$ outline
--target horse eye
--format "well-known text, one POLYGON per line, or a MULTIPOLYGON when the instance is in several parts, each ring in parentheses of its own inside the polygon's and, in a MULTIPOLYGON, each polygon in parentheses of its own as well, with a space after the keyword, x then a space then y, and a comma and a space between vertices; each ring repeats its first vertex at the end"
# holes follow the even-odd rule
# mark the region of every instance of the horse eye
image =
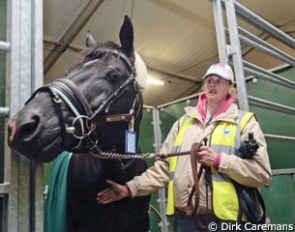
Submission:
POLYGON ((119 82, 120 80, 119 74, 116 72, 111 72, 106 76, 106 80, 109 82, 114 83, 114 84, 119 82))
POLYGON ((105 52, 98 52, 96 53, 95 54, 95 58, 97 59, 101 59, 105 56, 105 52))

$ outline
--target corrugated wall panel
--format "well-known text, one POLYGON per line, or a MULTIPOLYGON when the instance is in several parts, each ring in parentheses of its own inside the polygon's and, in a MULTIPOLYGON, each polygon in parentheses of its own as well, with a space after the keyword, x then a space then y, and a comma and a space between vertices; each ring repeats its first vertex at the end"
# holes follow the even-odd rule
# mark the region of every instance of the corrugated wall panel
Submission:
MULTIPOLYGON (((265 202, 266 206, 266 213, 270 220, 271 224, 291 224, 295 222, 295 182, 295 178, 294 173, 292 174, 284 175, 280 175, 274 176, 272 181, 270 185, 265 187, 261 189, 261 192, 265 202)), ((287 229, 282 231, 288 231, 287 229)))

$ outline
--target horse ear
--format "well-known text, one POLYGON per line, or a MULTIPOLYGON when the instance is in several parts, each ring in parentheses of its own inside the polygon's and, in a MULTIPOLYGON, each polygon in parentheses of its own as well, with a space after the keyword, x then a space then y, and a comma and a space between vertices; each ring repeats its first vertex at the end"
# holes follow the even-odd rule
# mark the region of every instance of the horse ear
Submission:
POLYGON ((119 36, 121 44, 122 49, 127 56, 131 56, 134 51, 133 48, 134 35, 133 30, 133 26, 130 18, 126 15, 125 15, 123 24, 120 30, 119 36))
POLYGON ((86 35, 85 43, 86 47, 90 48, 88 47, 93 47, 97 45, 96 41, 95 40, 92 36, 90 31, 88 31, 86 35))

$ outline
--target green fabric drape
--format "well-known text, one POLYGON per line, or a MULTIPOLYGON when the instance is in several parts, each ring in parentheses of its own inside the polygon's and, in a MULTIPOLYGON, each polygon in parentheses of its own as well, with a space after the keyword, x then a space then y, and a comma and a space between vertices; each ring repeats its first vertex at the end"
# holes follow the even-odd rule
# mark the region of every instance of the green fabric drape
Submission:
POLYGON ((54 162, 54 164, 51 175, 46 203, 45 214, 45 232, 67 232, 66 212, 67 208, 66 206, 67 186, 67 176, 68 168, 72 153, 67 152, 63 152, 58 156, 54 162))

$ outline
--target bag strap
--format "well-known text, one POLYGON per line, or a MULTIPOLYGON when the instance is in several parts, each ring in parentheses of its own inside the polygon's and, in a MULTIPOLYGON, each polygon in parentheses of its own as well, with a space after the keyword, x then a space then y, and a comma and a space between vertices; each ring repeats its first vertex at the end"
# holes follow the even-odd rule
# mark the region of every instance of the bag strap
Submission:
POLYGON ((239 200, 240 209, 238 219, 240 223, 243 212, 246 216, 248 221, 252 223, 259 224, 263 224, 265 221, 266 216, 265 215, 265 206, 264 201, 260 193, 257 188, 248 187, 241 185, 236 182, 234 182, 235 188, 236 188, 239 200))

